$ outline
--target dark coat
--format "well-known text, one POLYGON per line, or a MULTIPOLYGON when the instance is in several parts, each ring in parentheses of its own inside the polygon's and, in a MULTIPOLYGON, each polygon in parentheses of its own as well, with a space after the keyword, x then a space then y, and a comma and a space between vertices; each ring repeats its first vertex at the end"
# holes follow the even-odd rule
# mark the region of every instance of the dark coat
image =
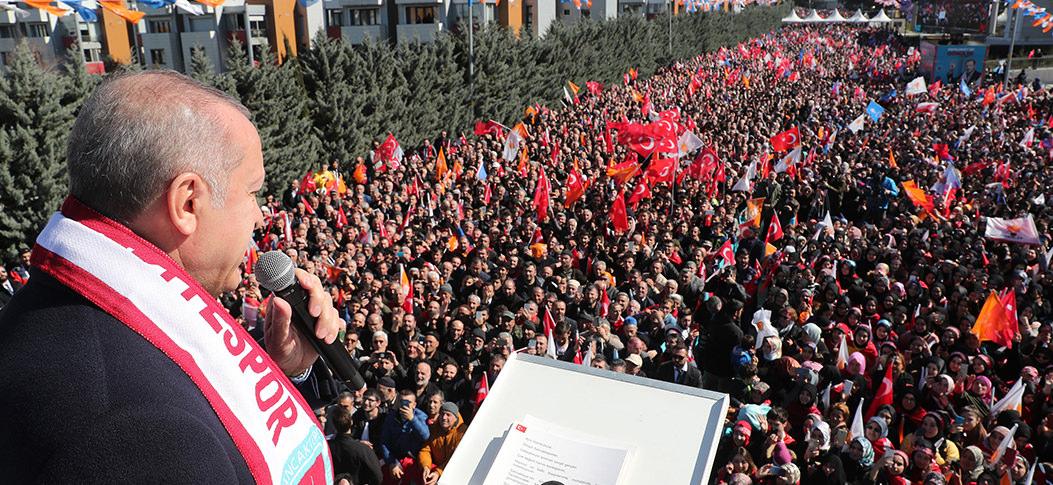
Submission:
POLYGON ((158 483, 254 483, 245 461, 203 394, 172 360, 134 331, 43 272, 33 270, 30 281, 0 314, 0 395, 0 476, 8 483, 158 483))
POLYGON ((690 365, 687 366, 687 370, 681 373, 679 382, 675 381, 674 363, 671 361, 661 364, 658 368, 655 378, 666 382, 675 383, 698 388, 702 387, 702 376, 701 372, 697 367, 690 365))

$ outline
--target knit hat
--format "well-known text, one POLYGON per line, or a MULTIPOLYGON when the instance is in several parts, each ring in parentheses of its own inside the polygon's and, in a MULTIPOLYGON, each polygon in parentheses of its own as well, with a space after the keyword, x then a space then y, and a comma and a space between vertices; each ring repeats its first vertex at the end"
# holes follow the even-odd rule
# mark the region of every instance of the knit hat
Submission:
POLYGON ((447 412, 452 414, 455 416, 459 416, 459 408, 454 402, 446 401, 441 406, 441 412, 447 412))

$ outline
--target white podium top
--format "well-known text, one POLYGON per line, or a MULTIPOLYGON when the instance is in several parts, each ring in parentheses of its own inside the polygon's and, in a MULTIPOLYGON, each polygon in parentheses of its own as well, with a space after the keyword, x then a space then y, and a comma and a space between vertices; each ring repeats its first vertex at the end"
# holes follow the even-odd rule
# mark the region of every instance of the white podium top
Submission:
POLYGON ((563 427, 618 442, 630 442, 636 446, 624 483, 703 484, 708 482, 729 402, 725 394, 523 354, 514 354, 505 365, 442 475, 439 485, 482 485, 510 425, 529 414, 563 427))

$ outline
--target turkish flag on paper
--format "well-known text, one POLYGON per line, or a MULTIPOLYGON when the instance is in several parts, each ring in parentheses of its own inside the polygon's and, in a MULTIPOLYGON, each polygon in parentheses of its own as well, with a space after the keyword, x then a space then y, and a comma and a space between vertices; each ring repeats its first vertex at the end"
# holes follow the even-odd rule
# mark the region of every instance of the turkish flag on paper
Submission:
POLYGON ((800 133, 798 127, 794 126, 793 128, 773 136, 770 141, 774 150, 778 152, 786 151, 800 144, 800 133))

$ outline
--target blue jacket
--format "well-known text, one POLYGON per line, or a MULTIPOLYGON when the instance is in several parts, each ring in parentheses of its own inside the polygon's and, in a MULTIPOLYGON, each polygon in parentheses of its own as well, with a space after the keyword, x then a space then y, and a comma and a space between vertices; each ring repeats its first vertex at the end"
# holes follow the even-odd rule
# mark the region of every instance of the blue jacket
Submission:
POLYGON ((411 457, 415 459, 423 444, 430 436, 430 431, 427 422, 427 415, 422 410, 414 408, 414 418, 409 421, 404 420, 399 413, 398 409, 391 410, 387 415, 380 437, 380 458, 387 464, 391 464, 405 457, 411 457))

